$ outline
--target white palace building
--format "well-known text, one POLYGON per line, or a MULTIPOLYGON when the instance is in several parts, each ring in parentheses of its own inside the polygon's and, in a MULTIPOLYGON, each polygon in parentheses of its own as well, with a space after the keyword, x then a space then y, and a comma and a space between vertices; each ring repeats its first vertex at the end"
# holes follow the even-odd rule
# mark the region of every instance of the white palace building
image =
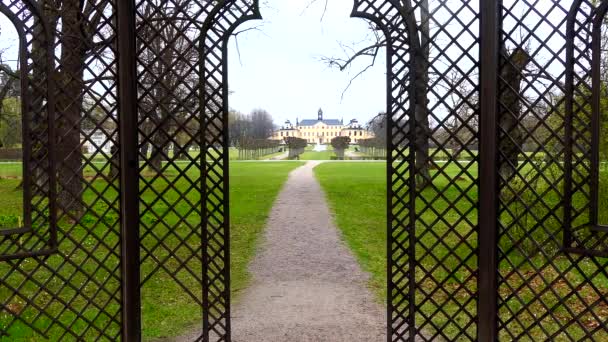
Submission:
POLYGON ((280 129, 275 131, 271 139, 276 140, 282 140, 287 137, 296 137, 306 139, 311 144, 329 144, 334 137, 341 136, 350 136, 352 144, 357 144, 359 140, 373 138, 373 133, 367 130, 354 119, 345 126, 343 120, 331 119, 324 119, 323 115, 323 111, 319 109, 317 120, 310 119, 299 121, 297 118, 295 126, 288 120, 280 129))

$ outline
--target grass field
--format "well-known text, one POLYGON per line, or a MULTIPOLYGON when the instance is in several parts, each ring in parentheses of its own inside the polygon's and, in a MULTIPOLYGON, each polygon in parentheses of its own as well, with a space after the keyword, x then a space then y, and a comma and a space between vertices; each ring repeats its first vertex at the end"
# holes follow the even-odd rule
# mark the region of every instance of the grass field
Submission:
POLYGON ((21 177, 22 175, 22 166, 21 162, 4 162, 0 163, 0 178, 17 177, 21 177))
MULTIPOLYGON (((161 263, 194 293, 201 293, 197 278, 200 273, 200 262, 195 258, 181 265, 175 262, 175 257, 184 258, 195 253, 200 242, 184 224, 173 225, 178 219, 178 214, 194 221, 197 216, 186 213, 190 207, 183 201, 176 201, 170 191, 163 198, 170 203, 178 203, 174 211, 167 211, 167 203, 152 201, 153 192, 146 192, 141 202, 153 205, 153 210, 165 214, 162 223, 150 212, 143 215, 142 225, 153 228, 149 231, 143 230, 142 244, 145 251, 151 250, 158 243, 150 236, 164 236, 163 247, 152 253, 143 252, 142 277, 148 278, 142 288, 142 315, 144 340, 177 335, 197 325, 200 321, 200 306, 172 278, 167 272, 157 268, 161 263), (189 242, 180 246, 179 238, 185 239, 189 242), (197 275, 188 274, 188 268, 197 275), (168 227, 177 227, 174 231, 168 227)), ((90 319, 95 327, 104 327, 107 334, 111 336, 116 333, 116 325, 110 323, 110 317, 103 314, 93 305, 86 307, 85 303, 97 303, 112 302, 111 296, 104 292, 97 293, 99 287, 95 283, 107 282, 104 288, 118 289, 118 281, 107 272, 118 266, 116 257, 110 257, 104 261, 104 268, 100 270, 95 260, 87 256, 84 249, 101 259, 109 253, 105 246, 117 245, 118 235, 106 233, 110 227, 102 222, 116 222, 116 215, 105 211, 108 207, 101 204, 95 210, 105 214, 100 222, 92 216, 86 214, 67 239, 60 240, 61 255, 69 255, 70 264, 62 265, 66 257, 52 255, 46 262, 48 269, 36 269, 37 262, 26 262, 21 264, 20 269, 32 272, 39 281, 51 280, 46 286, 49 290, 41 294, 38 286, 30 282, 20 291, 36 298, 37 305, 47 305, 51 293, 57 291, 59 297, 66 301, 75 296, 71 306, 83 311, 83 317, 90 319), (62 279, 70 279, 70 283, 78 287, 86 285, 77 295, 62 279), (101 238, 105 245, 97 246, 96 240, 101 238), (50 270, 58 270, 58 276, 51 276, 50 270), (75 269, 76 265, 83 268, 81 272, 75 269), (79 241, 80 247, 76 248, 75 241, 79 241)), ((257 242, 273 202, 289 172, 302 164, 297 162, 233 162, 230 169, 231 229, 231 289, 237 300, 239 291, 246 285, 249 278, 246 268, 254 254, 257 242)), ((36 317, 36 310, 25 310, 19 314, 26 320, 36 320, 36 326, 43 329, 52 319, 77 331, 84 331, 91 324, 75 317, 74 313, 62 310, 63 305, 55 301, 46 310, 51 316, 36 317)), ((0 217, 20 214, 19 190, 15 190, 20 179, 0 179, 0 217)), ((37 341, 37 337, 19 321, 10 328, 11 338, 0 338, 1 341, 37 341)), ((2 286, 0 290, 0 304, 9 301, 11 308, 21 308, 24 304, 21 299, 12 297, 13 292, 2 286)), ((61 337, 64 330, 56 326, 48 332, 51 341, 65 340, 66 336, 61 337)), ((16 272, 10 277, 2 280, 3 284, 17 285, 24 278, 16 272)), ((0 310, 0 327, 7 325, 11 317, 0 310)), ((8 264, 0 263, 0 277, 4 277, 9 268, 8 264)), ((86 203, 97 197, 92 191, 87 191, 84 195, 86 203)), ((183 190, 188 188, 189 184, 177 182, 176 188, 183 190)), ((119 312, 117 305, 109 304, 105 310, 119 312)), ((98 181, 94 184, 97 190, 103 190, 105 183, 98 181)), ((169 169, 166 176, 174 177, 177 172, 169 169)), ((115 193, 105 192, 106 198, 115 198, 115 193)), ((197 175, 190 171, 189 176, 196 180, 197 175)), ((154 186, 163 187, 162 182, 156 182, 154 186)), ((5 173, 20 171, 13 168, 5 173)), ((90 328, 91 337, 96 333, 90 328)), ((65 221, 62 226, 70 225, 65 221)))
MULTIPOLYGON (((519 202, 502 211, 501 221, 503 225, 517 225, 517 229, 500 235, 500 246, 503 256, 499 273, 500 280, 501 317, 514 335, 501 334, 502 340, 548 340, 547 335, 558 330, 560 326, 569 326, 568 334, 575 340, 584 333, 578 321, 587 329, 596 329, 596 340, 608 340, 608 333, 597 326, 600 322, 589 313, 608 318, 608 279, 604 270, 608 268, 608 260, 564 255, 555 243, 561 239, 561 228, 538 197, 521 190, 521 184, 513 184, 513 195, 519 202), (516 221, 510 215, 522 215, 516 221), (527 328, 531 337, 523 334, 527 328), (531 206, 527 215, 525 205, 531 206)), ((422 329, 429 334, 444 334, 447 340, 458 340, 462 333, 473 336, 477 333, 473 319, 461 307, 474 316, 477 308, 475 297, 477 289, 477 186, 477 164, 466 163, 467 173, 463 173, 454 163, 432 173, 440 173, 431 187, 426 188, 415 202, 420 216, 416 225, 416 303, 420 308, 416 321, 428 323, 422 329)), ((382 162, 327 162, 316 167, 315 173, 327 195, 329 203, 345 239, 364 269, 372 275, 370 285, 381 300, 386 299, 386 164, 382 162)), ((251 259, 272 202, 290 170, 302 164, 289 162, 235 162, 231 164, 232 290, 238 302, 238 293, 248 282, 246 267, 251 259)), ((180 226, 174 232, 163 226, 155 216, 150 213, 143 216, 143 223, 152 227, 155 234, 171 236, 166 240, 167 249, 146 259, 142 266, 142 274, 151 276, 142 288, 144 338, 148 340, 161 337, 177 335, 200 322, 200 306, 165 272, 155 272, 156 260, 168 260, 167 264, 193 292, 201 291, 196 279, 191 277, 172 260, 169 251, 175 249, 175 256, 190 255, 192 250, 177 248, 179 242, 176 237, 188 237, 188 230, 180 226)), ((18 184, 19 164, 1 164, 0 171, 7 179, 0 179, 0 220, 13 220, 20 210, 18 184)), ((88 248, 97 248, 89 235, 104 236, 104 227, 98 227, 95 220, 85 216, 82 225, 71 237, 88 248)), ((61 246, 75 263, 94 271, 95 265, 87 263, 85 254, 72 251, 73 241, 65 241, 61 246)), ((74 324, 85 330, 87 323, 75 319, 73 314, 62 312, 60 304, 54 309, 61 324, 74 324)), ((550 204, 560 200, 545 181, 539 181, 535 191, 543 194, 543 201, 550 204)), ((14 335, 10 340, 36 341, 19 322, 11 331, 14 335)), ((167 214, 162 221, 172 225, 178 218, 161 203, 156 203, 154 209, 167 214)), ((84 276, 72 268, 62 270, 67 280, 75 273, 81 281, 84 276)), ((64 259, 52 256, 48 262, 52 270, 64 259)), ((602 191, 600 201, 602 208, 608 207, 608 193, 602 191)), ((40 289, 31 283, 23 290, 33 295, 40 289)), ((0 287, 0 303, 4 303, 9 293, 0 287)), ((95 295, 95 285, 85 289, 83 295, 95 295)), ((87 308, 87 316, 95 318, 98 311, 94 308, 87 308)), ((38 278, 45 279, 50 275, 47 271, 36 271, 38 278)), ((153 194, 147 194, 141 201, 152 204, 153 194)), ((193 262, 188 264, 196 273, 200 268, 200 263, 193 262)), ((36 262, 23 265, 24 271, 32 271, 36 262)), ((151 248, 155 243, 144 238, 144 248, 151 248)), ((165 174, 169 177, 177 177, 177 170, 171 169, 165 174)), ((608 184, 608 173, 603 172, 601 185, 608 184)), ((52 317, 40 319, 39 327, 44 327, 52 317)), ((551 340, 569 340, 564 334, 558 334, 551 340)), ((33 319, 35 312, 24 312, 25 319, 33 319)), ((50 284, 57 290, 62 284, 59 279, 50 284)), ((49 295, 36 297, 43 306, 49 295)), ((0 314, 0 327, 10 318, 0 314)), ((176 199, 170 193, 162 197, 170 202, 176 199)), ((115 243, 115 237, 105 237, 107 244, 115 243)), ((177 185, 182 191, 189 188, 187 183, 177 185)), ((53 337, 59 336, 60 328, 50 332, 53 337)), ((91 191, 84 195, 88 199, 96 197, 91 191)), ((104 189, 104 184, 97 181, 96 189, 104 189)), ((182 216, 188 205, 177 209, 182 216)), ((96 322, 107 323, 108 318, 99 318, 96 322)), ((7 270, 0 264, 0 276, 7 270)), ((199 176, 191 171, 190 175, 194 180, 199 176)), ((88 168, 84 174, 91 174, 95 171, 88 168)), ((74 305, 82 305, 84 301, 76 300, 74 305)), ((103 220, 115 220, 109 214, 103 220)), ((197 246, 196 238, 189 245, 197 246)))
MULTIPOLYGON (((578 256, 567 256, 554 249, 554 239, 559 240, 559 236, 553 238, 537 226, 538 221, 528 218, 530 227, 518 235, 501 235, 500 245, 505 254, 499 271, 502 282, 499 292, 502 303, 500 314, 513 336, 501 330, 501 340, 545 340, 562 326, 568 326, 568 334, 574 338, 583 336, 585 329, 595 329, 599 322, 587 314, 584 319, 579 319, 584 328, 571 322, 582 313, 589 303, 596 303, 593 312, 601 317, 608 312, 608 306, 603 299, 608 295, 608 279, 605 273, 598 273, 598 267, 608 267, 608 261, 601 259, 594 260, 578 256), (529 250, 525 243, 533 240, 539 241, 529 250), (567 273, 562 279, 557 278, 557 270, 567 273), (567 286, 565 280, 577 286, 576 290, 567 286), (538 248, 544 248, 546 255, 538 253, 538 248), (565 298, 563 304, 558 301, 558 297, 565 298), (591 282, 585 281, 585 277, 594 278, 591 282), (527 328, 530 335, 524 335, 527 328)), ((416 224, 416 303, 420 308, 416 318, 427 335, 442 334, 445 340, 457 340, 467 335, 474 337, 476 333, 475 325, 467 311, 476 314, 477 268, 477 234, 476 230, 477 214, 475 207, 462 193, 475 202, 477 195, 473 180, 476 176, 474 163, 470 170, 472 177, 460 174, 455 166, 449 165, 444 170, 446 175, 435 180, 433 185, 444 194, 430 206, 426 204, 439 193, 431 188, 425 189, 417 202, 417 210, 421 215, 416 224), (459 180, 455 184, 448 185, 447 178, 459 180), (454 208, 448 205, 448 201, 456 203, 454 208)), ((315 167, 315 172, 326 194, 337 223, 347 243, 365 270, 372 274, 371 285, 381 301, 386 298, 386 246, 387 242, 386 197, 386 164, 381 162, 365 163, 336 163, 328 162, 315 167)), ((598 329, 595 340, 608 340, 608 332, 598 329)), ((541 204, 534 203, 535 212, 540 218, 545 215, 541 204)), ((552 340, 569 340, 564 333, 555 336, 552 340)), ((551 226, 552 221, 547 219, 539 225, 551 226)), ((553 227, 553 233, 558 234, 561 227, 553 227)), ((503 216, 503 225, 511 222, 503 216)), ((513 206, 510 210, 521 210, 513 206)), ((555 199, 547 198, 548 203, 555 199)))
POLYGON ((355 253, 363 268, 372 274, 371 285, 380 298, 386 298, 386 185, 385 181, 386 173, 385 163, 334 163, 328 162, 315 167, 315 173, 328 199, 331 208, 335 215, 336 223, 340 228, 347 243, 355 253))
POLYGON ((332 156, 335 156, 335 153, 331 150, 328 150, 324 151, 307 151, 302 154, 299 159, 302 160, 330 160, 332 156))

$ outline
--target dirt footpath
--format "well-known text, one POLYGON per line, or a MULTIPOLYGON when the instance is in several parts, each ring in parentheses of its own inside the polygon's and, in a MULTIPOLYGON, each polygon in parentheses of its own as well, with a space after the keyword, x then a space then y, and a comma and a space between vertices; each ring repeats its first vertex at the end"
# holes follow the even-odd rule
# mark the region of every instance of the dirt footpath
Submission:
MULTIPOLYGON (((253 278, 251 285, 246 289, 232 309, 232 336, 234 342, 281 341, 349 341, 386 341, 386 311, 366 286, 369 277, 360 268, 354 257, 341 239, 339 232, 334 224, 323 193, 313 174, 313 168, 320 162, 310 162, 293 171, 275 203, 258 253, 250 267, 253 278)), ((189 340, 185 335, 180 341, 196 340, 194 333, 189 340)))
POLYGON ((333 222, 323 193, 313 174, 313 169, 319 162, 310 162, 293 171, 274 205, 260 250, 250 267, 254 280, 233 309, 233 340, 245 342, 263 341, 385 341, 386 310, 378 303, 367 287, 368 275, 362 272, 354 257, 341 240, 339 232, 333 222))

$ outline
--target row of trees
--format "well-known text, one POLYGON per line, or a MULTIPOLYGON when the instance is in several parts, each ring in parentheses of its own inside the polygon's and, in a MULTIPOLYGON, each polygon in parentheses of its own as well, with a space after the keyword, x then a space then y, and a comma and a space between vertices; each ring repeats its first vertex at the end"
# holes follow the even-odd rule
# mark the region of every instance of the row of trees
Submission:
POLYGON ((386 153, 387 146, 385 140, 381 138, 375 137, 376 138, 365 139, 359 141, 359 145, 360 151, 368 156, 373 157, 382 158, 386 158, 387 154, 386 153))
POLYGON ((238 160, 256 160, 266 155, 280 152, 280 141, 275 140, 263 139, 257 139, 248 137, 244 137, 238 144, 238 160))
POLYGON ((229 145, 238 148, 238 160, 257 160, 264 156, 279 152, 281 150, 280 141, 276 141, 268 139, 272 134, 274 130, 274 125, 272 116, 265 110, 261 109, 255 109, 250 114, 246 114, 236 111, 229 112, 229 145))
MULTIPOLYGON (((55 43, 54 58, 58 67, 49 75, 43 63, 32 68, 29 77, 35 81, 51 78, 62 87, 55 98, 59 115, 57 122, 57 150, 61 204, 71 203, 82 191, 81 175, 73 174, 82 170, 82 155, 75 153, 75 148, 80 145, 83 119, 96 111, 101 113, 99 120, 95 119, 96 126, 104 121, 112 121, 117 115, 114 100, 107 90, 115 87, 115 65, 106 66, 115 56, 115 34, 107 14, 113 12, 113 2, 108 0, 32 0, 47 18, 51 32, 50 37, 39 34, 33 35, 31 47, 33 56, 44 55, 48 37, 55 43)), ((158 171, 170 145, 180 155, 199 143, 201 126, 199 104, 192 92, 201 82, 198 73, 192 71, 191 65, 202 57, 194 44, 198 43, 196 25, 182 18, 194 17, 199 10, 194 2, 186 0, 143 2, 138 8, 138 31, 140 76, 138 80, 142 155, 151 155, 148 165, 158 171)), ((433 77, 446 77, 431 73, 432 53, 440 54, 439 50, 431 49, 431 20, 438 22, 429 9, 429 1, 402 0, 394 3, 408 30, 408 49, 411 59, 413 82, 409 89, 403 89, 402 97, 413 95, 409 102, 416 105, 414 112, 417 130, 413 135, 416 146, 416 166, 423 178, 429 179, 429 152, 433 139, 429 84, 434 83, 433 77)), ((525 134, 516 131, 518 125, 524 118, 522 85, 530 59, 524 50, 502 47, 509 62, 500 78, 505 80, 500 127, 512 132, 513 139, 500 148, 513 161, 521 152, 525 134)), ((388 42, 377 26, 371 25, 375 39, 366 47, 345 59, 331 59, 330 63, 346 71, 355 59, 369 57, 374 60, 378 53, 388 42)), ((260 120, 266 124, 253 127, 239 115, 233 115, 230 131, 235 133, 229 138, 234 145, 246 134, 265 139, 272 131, 272 120, 260 120)), ((10 90, 9 83, 18 83, 19 73, 2 68, 0 86, 10 90)), ((17 132, 18 120, 2 114, 3 126, 12 132, 17 132)), ((0 101, 4 113, 8 112, 10 92, 4 93, 0 88, 0 101)), ((476 108, 475 98, 460 98, 454 108, 461 108, 464 102, 472 102, 469 107, 476 108)), ((507 176, 513 173, 513 166, 506 165, 502 173, 507 176)), ((5 144, 15 144, 19 137, 5 137, 5 144)), ((452 84, 462 84, 465 77, 460 75, 452 84)), ((466 127, 469 123, 460 122, 458 127, 466 127)), ((211 122, 218 127, 223 127, 221 122, 211 122)))
MULTIPOLYGON (((27 5, 15 4, 8 6, 16 11, 21 10, 19 6, 35 6, 42 10, 50 31, 49 37, 39 33, 42 26, 33 18, 26 24, 36 26, 28 50, 37 62, 28 71, 27 77, 35 84, 44 85, 44 80, 52 80, 62 88, 55 96, 57 118, 56 123, 57 142, 55 154, 58 160, 59 206, 65 211, 80 211, 82 204, 80 197, 83 189, 83 156, 80 150, 81 134, 89 128, 99 129, 110 139, 117 138, 116 69, 116 34, 110 13, 114 12, 114 2, 109 0, 32 0, 27 5), (46 46, 53 41, 56 66, 49 66, 39 62, 47 53, 46 46)), ((199 73, 193 71, 192 66, 202 58, 198 45, 199 40, 198 24, 194 23, 200 15, 200 5, 188 0, 142 2, 138 7, 137 23, 138 47, 138 99, 141 154, 152 172, 161 172, 164 159, 186 156, 191 148, 201 146, 201 138, 213 141, 212 137, 201 137, 202 122, 200 105, 196 91, 202 82, 199 73)), ((0 69, 0 135, 1 145, 20 146, 21 113, 13 107, 19 107, 19 95, 14 92, 19 89, 21 73, 1 64, 0 69)), ((238 117, 230 122, 243 128, 232 127, 233 142, 238 142, 242 136, 248 135, 255 138, 266 138, 272 133, 272 121, 264 111, 254 111, 246 121, 238 117)), ((223 127, 219 118, 207 123, 207 132, 214 135, 223 127)), ((223 2, 214 2, 213 6, 224 6, 223 2)), ((206 108, 216 113, 219 108, 206 108)), ((214 97, 222 94, 210 91, 214 97)))

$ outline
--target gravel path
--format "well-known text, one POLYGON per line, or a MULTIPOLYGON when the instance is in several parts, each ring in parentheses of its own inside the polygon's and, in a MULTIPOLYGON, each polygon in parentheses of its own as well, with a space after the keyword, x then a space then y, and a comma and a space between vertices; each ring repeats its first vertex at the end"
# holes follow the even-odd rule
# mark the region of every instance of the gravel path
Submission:
POLYGON ((362 272, 354 257, 343 243, 331 217, 324 194, 314 176, 313 169, 320 162, 310 162, 293 171, 273 207, 260 251, 250 267, 254 280, 233 310, 233 341, 381 341, 385 340, 385 309, 375 301, 373 296, 366 286, 369 277, 362 272))
MULTIPOLYGON (((253 277, 252 284, 246 289, 233 308, 232 334, 234 342, 331 341, 365 342, 385 341, 386 309, 377 303, 374 296, 367 287, 368 275, 361 270, 354 257, 342 241, 339 233, 334 224, 323 193, 313 174, 313 168, 320 162, 310 162, 293 171, 273 207, 259 252, 250 266, 253 277)), ((191 341, 197 339, 193 334, 177 341, 191 341)))

